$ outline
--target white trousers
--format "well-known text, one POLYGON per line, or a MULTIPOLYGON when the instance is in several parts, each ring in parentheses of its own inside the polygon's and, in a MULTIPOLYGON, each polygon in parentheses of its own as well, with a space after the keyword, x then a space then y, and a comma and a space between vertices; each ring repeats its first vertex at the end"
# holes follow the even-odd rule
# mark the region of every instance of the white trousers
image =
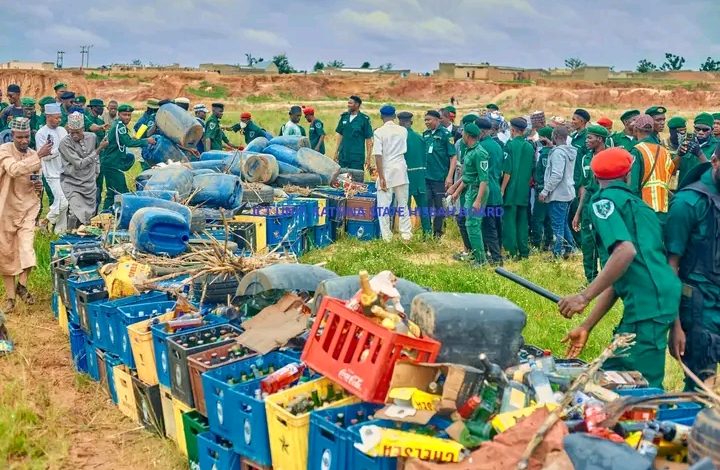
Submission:
POLYGON ((47 216, 48 221, 54 226, 54 232, 60 234, 67 231, 67 222, 68 208, 69 204, 62 190, 59 178, 46 178, 47 183, 51 190, 54 198, 53 204, 50 207, 47 216))
POLYGON ((382 238, 386 241, 391 241, 392 235, 390 217, 398 213, 399 219, 399 230, 401 235, 404 240, 409 240, 412 234, 411 230, 412 228, 408 205, 409 184, 406 184, 389 188, 385 191, 377 189, 377 208, 379 216, 379 222, 382 238), (395 197, 395 209, 392 208, 393 194, 395 197))

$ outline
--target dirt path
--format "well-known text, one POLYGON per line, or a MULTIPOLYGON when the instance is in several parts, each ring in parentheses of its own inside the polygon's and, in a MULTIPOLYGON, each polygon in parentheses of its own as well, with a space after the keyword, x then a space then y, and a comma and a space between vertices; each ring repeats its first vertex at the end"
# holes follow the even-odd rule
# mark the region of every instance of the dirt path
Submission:
POLYGON ((0 412, 5 418, 0 417, 0 460, 9 459, 10 468, 94 469, 164 469, 187 468, 173 441, 160 438, 141 429, 118 411, 103 388, 97 383, 74 372, 71 361, 68 338, 53 318, 46 300, 30 308, 21 305, 17 312, 8 316, 8 326, 16 346, 16 354, 0 359, 0 412))

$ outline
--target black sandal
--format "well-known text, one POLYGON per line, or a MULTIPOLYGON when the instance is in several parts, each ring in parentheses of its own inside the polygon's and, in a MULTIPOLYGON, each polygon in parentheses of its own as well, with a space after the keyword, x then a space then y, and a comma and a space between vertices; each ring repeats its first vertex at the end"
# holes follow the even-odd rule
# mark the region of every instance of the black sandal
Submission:
POLYGON ((9 313, 13 313, 14 309, 15 309, 16 303, 14 298, 7 298, 5 301, 4 307, 3 308, 3 312, 7 314, 9 313))
POLYGON ((16 288, 16 294, 27 304, 32 306, 35 302, 34 297, 30 293, 27 288, 27 287, 19 283, 16 288))

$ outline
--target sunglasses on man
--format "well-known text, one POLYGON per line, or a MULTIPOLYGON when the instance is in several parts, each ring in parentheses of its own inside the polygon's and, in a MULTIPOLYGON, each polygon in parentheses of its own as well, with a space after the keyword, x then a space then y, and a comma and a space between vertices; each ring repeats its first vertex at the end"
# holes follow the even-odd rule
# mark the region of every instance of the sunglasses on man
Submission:
POLYGON ((695 126, 695 128, 694 128, 696 132, 708 132, 712 129, 709 127, 699 126, 695 126))

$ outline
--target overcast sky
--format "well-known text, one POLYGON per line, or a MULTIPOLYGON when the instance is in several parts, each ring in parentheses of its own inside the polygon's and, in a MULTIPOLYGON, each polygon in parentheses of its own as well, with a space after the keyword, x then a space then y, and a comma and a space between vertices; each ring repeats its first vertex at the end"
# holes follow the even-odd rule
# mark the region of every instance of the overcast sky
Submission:
POLYGON ((637 3, 624 0, 585 1, 551 0, 355 0, 351 2, 325 0, 75 0, 24 0, 15 2, 3 1, 3 13, 0 19, 0 62, 10 60, 55 61, 57 49, 66 51, 65 67, 80 65, 80 45, 91 44, 91 66, 139 60, 161 64, 178 62, 191 67, 203 62, 245 64, 245 52, 265 59, 285 51, 295 69, 311 69, 315 61, 343 60, 347 66, 358 66, 365 60, 376 66, 390 61, 397 68, 408 68, 414 71, 433 71, 439 62, 489 62, 494 64, 534 68, 562 67, 565 58, 578 57, 591 65, 614 65, 616 70, 634 69, 641 57, 661 64, 667 51, 686 57, 685 68, 696 69, 709 56, 720 60, 720 0, 658 0, 637 3))

